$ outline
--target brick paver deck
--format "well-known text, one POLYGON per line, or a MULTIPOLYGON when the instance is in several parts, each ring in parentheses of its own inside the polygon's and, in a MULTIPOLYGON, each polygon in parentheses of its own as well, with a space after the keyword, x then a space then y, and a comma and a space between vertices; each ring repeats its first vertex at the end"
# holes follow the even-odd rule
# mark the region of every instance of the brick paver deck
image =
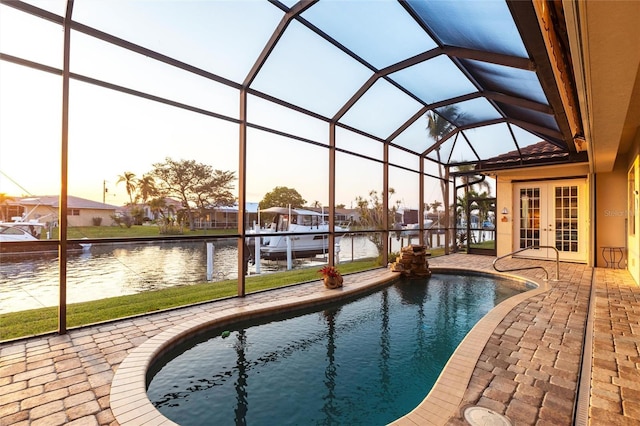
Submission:
POLYGON ((597 269, 595 273, 596 288, 595 287, 592 370, 589 411, 592 425, 640 425, 640 290, 629 274, 610 269, 597 269))
MULTIPOLYGON (((640 291, 626 271, 588 267, 580 264, 562 263, 560 281, 549 283, 549 287, 512 302, 507 308, 499 306, 465 340, 446 368, 433 390, 414 415, 399 419, 395 424, 466 424, 462 411, 469 406, 483 406, 507 416, 515 424, 557 425, 572 424, 575 402, 584 412, 577 412, 576 423, 619 425, 640 425, 640 305, 640 291), (593 344, 586 348, 585 373, 580 376, 585 335, 593 344), (594 296, 591 322, 587 322, 591 290, 594 296), (586 403, 582 405, 575 399, 578 388, 586 403), (431 414, 429 407, 438 407, 438 414, 431 414), (477 355, 465 348, 477 348, 477 355)), ((114 374, 127 355, 154 336, 207 313, 229 309, 245 309, 249 306, 286 304, 327 292, 317 283, 310 283, 269 292, 231 299, 73 330, 63 336, 49 335, 0 344, 0 425, 117 425, 110 403, 114 374)), ((467 255, 452 255, 429 260, 432 266, 490 270, 493 258, 467 255)), ((355 286, 389 273, 379 270, 350 276, 345 281, 345 287, 355 286)), ((506 266, 542 264, 554 275, 554 263, 515 259, 504 260, 506 266)), ((544 276, 538 269, 515 274, 540 282, 544 276)))

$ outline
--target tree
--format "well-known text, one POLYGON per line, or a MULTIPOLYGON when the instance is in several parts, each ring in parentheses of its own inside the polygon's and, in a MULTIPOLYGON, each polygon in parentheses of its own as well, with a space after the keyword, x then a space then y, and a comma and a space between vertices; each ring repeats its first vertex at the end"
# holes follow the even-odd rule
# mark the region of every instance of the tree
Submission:
POLYGON ((195 201, 201 213, 201 217, 206 216, 206 210, 213 207, 228 206, 234 205, 236 200, 231 191, 233 187, 232 183, 235 179, 235 173, 231 171, 214 170, 212 174, 204 181, 194 187, 194 195, 195 201))
MULTIPOLYGON (((441 115, 431 110, 426 113, 427 123, 427 130, 430 137, 437 143, 445 136, 454 130, 455 126, 441 115)), ((445 200, 446 184, 444 176, 442 160, 440 154, 440 147, 435 149, 438 163, 438 169, 440 181, 441 191, 443 201, 445 200)), ((449 105, 442 108, 441 111, 445 116, 456 116, 457 107, 453 105, 449 105)))
POLYGON ((134 201, 133 196, 135 192, 137 186, 137 182, 136 175, 132 172, 126 171, 121 175, 119 175, 117 180, 116 185, 124 181, 126 191, 129 196, 130 200, 129 206, 134 206, 134 201))
MULTIPOLYGON (((456 223, 460 223, 460 216, 469 219, 467 209, 466 203, 469 198, 480 198, 484 199, 489 197, 491 188, 488 182, 484 180, 480 180, 481 175, 477 174, 473 174, 474 168, 472 165, 460 165, 455 168, 455 172, 462 172, 466 173, 459 176, 464 189, 464 195, 462 198, 456 195, 457 202, 458 206, 461 202, 460 200, 464 200, 464 205, 456 207, 456 212, 457 216, 456 223), (481 194, 476 188, 485 189, 481 194), (476 183, 479 179, 480 181, 476 183)), ((479 209, 479 219, 481 224, 486 219, 488 212, 488 203, 483 201, 483 202, 476 202, 475 209, 479 209)))
POLYGON ((137 188, 138 194, 143 204, 146 204, 149 199, 157 195, 157 190, 154 177, 148 174, 144 174, 142 178, 137 180, 137 188))
POLYGON ((129 214, 132 218, 133 224, 138 225, 142 225, 144 220, 145 215, 145 211, 144 210, 141 206, 137 205, 134 206, 130 208, 129 214))
MULTIPOLYGON (((398 205, 394 203, 393 207, 389 208, 384 206, 382 197, 376 190, 371 190, 368 198, 360 196, 356 197, 356 204, 360 218, 360 222, 364 229, 369 229, 384 230, 384 224, 385 214, 388 215, 388 223, 394 223, 398 205)), ((384 234, 380 233, 368 233, 367 238, 376 246, 379 256, 382 252, 384 247, 384 234)), ((389 188, 389 199, 395 192, 394 188, 389 188)))
MULTIPOLYGON (((469 200, 472 199, 481 197, 482 196, 472 189, 468 191, 465 191, 464 195, 456 197, 455 212, 456 210, 456 218, 458 222, 461 222, 461 219, 466 219, 468 216, 467 208, 469 200)), ((476 206, 472 204, 471 209, 473 210, 476 206)), ((483 196, 486 197, 486 193, 483 193, 483 196)))
POLYGON ((262 200, 258 203, 261 210, 271 207, 288 207, 289 205, 293 208, 299 208, 305 205, 306 201, 295 189, 281 186, 277 186, 270 192, 266 193, 262 200))
MULTIPOLYGON (((461 224, 461 219, 470 220, 471 214, 472 212, 477 211, 478 223, 481 227, 484 222, 488 219, 488 214, 491 209, 492 201, 490 198, 490 194, 486 191, 479 193, 473 189, 469 189, 461 196, 457 196, 455 208, 456 214, 456 222, 461 224)), ((466 239, 466 229, 458 230, 458 239, 461 247, 466 239)))
POLYGON ((438 209, 444 204, 438 200, 434 200, 433 202, 427 205, 432 211, 433 213, 437 213, 438 209))
POLYGON ((475 206, 478 210, 479 222, 480 227, 483 227, 483 225, 489 218, 489 213, 494 205, 494 203, 490 196, 489 192, 483 192, 479 194, 478 198, 475 202, 475 206))
POLYGON ((164 163, 157 163, 153 164, 154 169, 151 174, 155 180, 159 195, 177 198, 182 201, 182 206, 186 211, 191 231, 195 228, 193 208, 204 205, 205 202, 212 205, 219 203, 233 203, 236 199, 230 196, 231 182, 235 178, 233 172, 213 171, 212 167, 206 164, 198 163, 194 160, 185 160, 175 161, 167 156, 164 163))
POLYGON ((166 199, 163 197, 158 197, 150 200, 148 204, 151 212, 153 214, 154 218, 158 217, 164 219, 166 215, 165 214, 167 207, 166 199))
POLYGON ((0 193, 0 207, 2 207, 0 210, 0 220, 8 220, 8 202, 10 201, 14 201, 14 198, 9 196, 8 197, 6 193, 0 193))
POLYGON ((166 199, 163 197, 158 197, 150 200, 149 205, 151 211, 157 220, 157 224, 159 228, 160 234, 182 234, 182 227, 175 227, 173 205, 167 205, 166 199))
MULTIPOLYGON (((427 130, 430 137, 437 143, 444 137, 455 130, 455 125, 451 122, 463 117, 465 115, 459 112, 457 106, 453 105, 448 105, 441 108, 436 112, 432 110, 426 113, 427 123, 427 130), (449 121, 443 117, 449 117, 451 121, 449 121)), ((445 206, 448 206, 448 201, 445 196, 447 183, 444 179, 444 165, 441 158, 440 151, 440 145, 435 150, 437 158, 442 198, 445 206)))

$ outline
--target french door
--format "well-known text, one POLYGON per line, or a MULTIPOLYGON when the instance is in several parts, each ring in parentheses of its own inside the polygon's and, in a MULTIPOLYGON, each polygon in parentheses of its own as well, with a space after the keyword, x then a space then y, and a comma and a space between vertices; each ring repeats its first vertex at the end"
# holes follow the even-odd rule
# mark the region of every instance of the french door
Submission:
POLYGON ((586 207, 588 204, 586 198, 586 179, 573 179, 571 180, 521 183, 514 185, 514 216, 515 220, 514 249, 536 246, 541 247, 523 252, 522 256, 549 259, 555 259, 555 250, 543 247, 548 246, 555 247, 559 253, 560 260, 586 262, 587 258, 587 248, 588 228, 586 207))

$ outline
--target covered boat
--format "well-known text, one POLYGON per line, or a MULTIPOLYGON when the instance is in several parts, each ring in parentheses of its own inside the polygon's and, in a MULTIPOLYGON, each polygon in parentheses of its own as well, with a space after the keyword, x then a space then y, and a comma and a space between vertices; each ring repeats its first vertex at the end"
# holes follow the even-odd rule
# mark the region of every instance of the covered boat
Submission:
MULTIPOLYGON (((257 237, 248 237, 247 242, 250 247, 254 247, 258 234, 267 234, 260 238, 260 255, 261 259, 274 260, 286 259, 288 250, 290 250, 292 258, 306 258, 328 253, 328 234, 329 230, 328 217, 327 213, 297 208, 273 207, 259 211, 262 216, 266 215, 271 221, 264 227, 258 230, 251 230, 257 237)), ((335 225, 335 232, 348 232, 348 227, 335 225)), ((339 244, 342 235, 335 235, 335 245, 339 244)))

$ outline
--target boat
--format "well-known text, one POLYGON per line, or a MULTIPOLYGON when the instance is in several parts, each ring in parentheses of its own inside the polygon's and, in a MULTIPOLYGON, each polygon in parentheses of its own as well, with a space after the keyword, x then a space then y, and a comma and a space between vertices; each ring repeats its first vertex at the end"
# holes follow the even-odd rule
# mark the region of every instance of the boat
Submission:
MULTIPOLYGON (((266 215, 273 218, 269 224, 262 228, 255 227, 248 232, 255 235, 247 237, 247 244, 251 250, 251 254, 255 253, 255 241, 260 237, 260 259, 277 260, 287 259, 287 254, 290 249, 292 258, 308 258, 328 253, 328 235, 329 229, 328 214, 299 208, 272 207, 258 211, 260 215, 266 215), (283 235, 285 234, 297 234, 295 235, 283 235), (269 234, 264 236, 258 234, 269 234)), ((348 226, 341 226, 335 225, 335 232, 345 232, 349 230, 348 226)), ((335 245, 339 244, 342 235, 338 233, 335 237, 335 245)))
MULTIPOLYGON (((400 232, 400 236, 405 237, 411 237, 418 236, 420 231, 420 226, 419 222, 414 224, 410 224, 403 228, 400 232)), ((423 224, 423 228, 426 232, 431 229, 434 223, 431 219, 425 219, 423 224)))
MULTIPOLYGON (((0 222, 0 254, 4 255, 13 254, 27 254, 58 253, 58 245, 40 238, 47 224, 35 221, 14 221, 12 222, 0 222)), ((66 246, 68 251, 87 251, 91 248, 91 244, 77 243, 70 243, 66 246)))

